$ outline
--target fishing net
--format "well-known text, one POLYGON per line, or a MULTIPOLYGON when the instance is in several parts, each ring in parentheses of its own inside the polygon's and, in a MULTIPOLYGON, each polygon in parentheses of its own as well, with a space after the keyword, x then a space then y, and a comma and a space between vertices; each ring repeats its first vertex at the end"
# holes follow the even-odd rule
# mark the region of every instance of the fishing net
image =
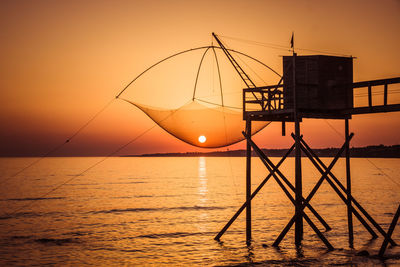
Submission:
MULTIPOLYGON (((219 48, 210 46, 185 51, 174 55, 158 62, 146 70, 136 78, 118 96, 121 99, 137 107, 146 114, 163 129, 175 137, 185 142, 198 147, 211 148, 224 147, 241 141, 245 138, 242 133, 245 129, 242 111, 242 90, 245 86, 239 75, 219 48), (166 60, 172 58, 175 60, 166 60)), ((263 69, 264 73, 266 69, 260 62, 239 52, 234 52, 248 60, 242 63, 252 71, 263 69)), ((252 134, 256 133, 269 124, 269 122, 252 122, 252 134)), ((267 69, 268 75, 262 77, 271 76, 271 70, 267 69)), ((275 79, 277 74, 272 74, 275 79)), ((259 79, 259 76, 251 79, 259 79)))
MULTIPOLYGON (((212 107, 194 100, 179 108, 170 110, 157 108, 131 103, 136 106, 149 116, 150 118, 166 131, 177 138, 192 145, 200 147, 214 148, 226 146, 240 141, 244 139, 242 132, 245 128, 245 124, 242 118, 242 112, 228 107, 216 106, 212 107)), ((269 122, 255 122, 252 126, 252 130, 253 134, 264 128, 269 122)))

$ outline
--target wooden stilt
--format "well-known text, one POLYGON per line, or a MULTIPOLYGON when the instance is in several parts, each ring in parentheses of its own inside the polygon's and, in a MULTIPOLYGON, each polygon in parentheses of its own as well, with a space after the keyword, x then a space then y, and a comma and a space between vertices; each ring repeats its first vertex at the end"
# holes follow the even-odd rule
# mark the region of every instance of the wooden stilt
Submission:
POLYGON ((295 223, 295 246, 301 246, 301 242, 303 238, 303 220, 302 209, 301 209, 303 197, 302 194, 302 179, 301 160, 300 137, 300 123, 298 118, 296 118, 295 121, 295 179, 295 214, 296 218, 295 223))
POLYGON ((352 217, 352 211, 351 204, 352 206, 351 197, 351 180, 350 163, 349 142, 350 144, 349 135, 349 120, 345 118, 345 134, 346 146, 345 150, 346 162, 346 174, 347 196, 347 207, 348 225, 349 247, 352 248, 354 247, 353 222, 352 217))
POLYGON ((302 182, 301 161, 300 138, 300 122, 301 118, 299 117, 297 104, 297 95, 296 86, 297 82, 296 75, 296 54, 293 49, 292 63, 293 95, 293 111, 295 134, 295 215, 296 219, 295 224, 295 244, 297 247, 301 246, 301 242, 303 238, 303 218, 301 210, 302 202, 302 182))
MULTIPOLYGON (((246 154, 246 206, 246 243, 250 245, 251 239, 251 146, 249 142, 250 141, 247 141, 246 154)), ((251 120, 247 118, 246 123, 246 132, 248 136, 251 136, 251 120)))

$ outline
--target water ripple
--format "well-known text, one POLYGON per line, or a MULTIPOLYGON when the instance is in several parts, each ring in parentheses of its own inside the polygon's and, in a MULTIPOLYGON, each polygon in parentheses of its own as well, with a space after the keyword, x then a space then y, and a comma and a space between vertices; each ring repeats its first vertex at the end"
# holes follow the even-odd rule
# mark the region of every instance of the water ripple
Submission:
POLYGON ((225 207, 209 206, 211 207, 203 206, 182 206, 180 207, 176 207, 148 208, 136 208, 116 209, 93 211, 92 211, 88 213, 99 214, 120 213, 131 212, 151 212, 156 211, 154 212, 161 211, 169 211, 180 210, 184 211, 191 210, 197 211, 198 210, 223 210, 228 209, 233 207, 225 207))
POLYGON ((57 245, 59 246, 70 243, 79 243, 79 239, 77 238, 58 238, 60 239, 54 238, 42 238, 38 239, 33 240, 38 243, 49 245, 57 245))
POLYGON ((55 200, 64 199, 67 197, 40 197, 36 198, 15 198, 5 199, 1 199, 0 201, 29 201, 46 200, 55 200))
POLYGON ((149 238, 153 239, 164 238, 177 238, 190 236, 205 235, 210 236, 215 235, 216 232, 174 232, 170 233, 154 234, 151 234, 136 236, 136 238, 149 238))

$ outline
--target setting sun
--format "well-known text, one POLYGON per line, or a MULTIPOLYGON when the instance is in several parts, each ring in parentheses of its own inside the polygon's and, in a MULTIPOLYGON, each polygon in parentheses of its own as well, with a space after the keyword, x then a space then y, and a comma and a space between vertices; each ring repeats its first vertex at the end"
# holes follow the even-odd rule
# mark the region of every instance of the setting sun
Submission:
POLYGON ((206 137, 203 135, 201 135, 201 137, 200 135, 198 139, 200 143, 205 143, 206 141, 206 137))

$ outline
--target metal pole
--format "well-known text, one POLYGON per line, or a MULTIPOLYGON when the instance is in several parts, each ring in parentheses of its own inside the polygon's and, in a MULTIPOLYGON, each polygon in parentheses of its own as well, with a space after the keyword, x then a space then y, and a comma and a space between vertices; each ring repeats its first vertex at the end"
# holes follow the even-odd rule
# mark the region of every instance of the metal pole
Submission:
MULTIPOLYGON (((252 149, 249 140, 247 140, 246 155, 246 204, 247 202, 246 211, 246 243, 249 245, 251 242, 251 151, 252 149)), ((246 123, 246 134, 251 137, 251 119, 247 118, 246 123)))
POLYGON ((350 143, 349 136, 349 120, 345 118, 345 135, 346 145, 345 149, 346 161, 346 175, 347 197, 347 204, 348 226, 349 244, 350 249, 354 247, 353 222, 352 217, 352 209, 351 204, 352 206, 351 193, 351 177, 350 166, 350 162, 349 141, 350 143))

